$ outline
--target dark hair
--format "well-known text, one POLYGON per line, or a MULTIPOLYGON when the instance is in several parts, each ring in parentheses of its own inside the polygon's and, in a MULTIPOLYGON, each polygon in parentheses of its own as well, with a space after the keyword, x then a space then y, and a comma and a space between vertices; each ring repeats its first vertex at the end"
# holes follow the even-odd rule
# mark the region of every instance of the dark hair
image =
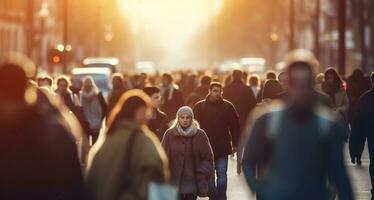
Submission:
POLYGON ((5 63, 0 65, 0 97, 10 100, 20 100, 24 98, 24 94, 26 90, 28 81, 27 82, 27 77, 25 72, 21 66, 13 64, 7 63, 5 63))
POLYGON ((66 82, 68 87, 72 84, 70 82, 68 78, 69 77, 63 76, 61 76, 57 78, 56 81, 57 86, 61 81, 65 81, 66 82))
POLYGON ((274 79, 275 81, 276 77, 277 77, 275 72, 271 71, 270 71, 266 73, 266 79, 274 79))
POLYGON ((45 81, 47 81, 49 86, 52 86, 53 80, 51 76, 47 75, 48 76, 45 76, 38 78, 38 82, 37 80, 38 86, 40 86, 40 82, 45 81))
POLYGON ((313 85, 315 81, 314 78, 313 65, 312 67, 309 63, 303 62, 295 62, 293 63, 287 67, 287 71, 285 72, 289 75, 289 79, 291 83, 292 81, 293 76, 290 76, 292 71, 294 70, 301 69, 309 72, 309 80, 308 80, 311 85, 313 85))
POLYGON ((373 86, 374 84, 374 72, 372 72, 370 76, 370 79, 373 86))
POLYGON ((212 83, 212 78, 209 76, 203 76, 201 79, 200 83, 202 84, 200 85, 210 85, 211 81, 212 83))
POLYGON ((147 87, 145 87, 143 88, 143 92, 145 92, 150 98, 153 94, 158 93, 160 92, 160 89, 157 87, 151 86, 147 87))
POLYGON ((117 103, 114 107, 110 114, 108 118, 108 135, 110 135, 115 124, 116 123, 120 120, 126 120, 130 121, 134 120, 135 114, 135 113, 139 108, 144 107, 150 108, 151 102, 150 98, 141 90, 135 89, 124 93, 120 98, 117 103))
POLYGON ((233 80, 242 80, 243 74, 244 73, 240 70, 234 70, 232 74, 233 80))
POLYGON ((334 77, 334 81, 332 87, 333 90, 336 91, 337 91, 342 88, 343 82, 337 71, 333 68, 329 67, 331 68, 328 68, 325 72, 325 82, 326 80, 328 75, 330 75, 334 77))
POLYGON ((250 86, 258 86, 260 81, 259 78, 260 77, 256 74, 254 74, 250 76, 249 81, 250 86))
POLYGON ((282 91, 282 87, 279 81, 277 80, 270 79, 265 82, 262 94, 262 99, 268 99, 266 98, 272 99, 276 99, 283 90, 282 91))
POLYGON ((222 84, 219 82, 212 82, 211 84, 210 82, 210 86, 209 89, 212 90, 214 86, 215 87, 218 87, 223 88, 222 84))
POLYGON ((165 73, 161 76, 164 78, 168 79, 168 80, 170 83, 173 82, 173 78, 171 74, 167 73, 165 73))
POLYGON ((278 81, 282 75, 287 75, 287 72, 283 71, 279 73, 278 76, 278 81))

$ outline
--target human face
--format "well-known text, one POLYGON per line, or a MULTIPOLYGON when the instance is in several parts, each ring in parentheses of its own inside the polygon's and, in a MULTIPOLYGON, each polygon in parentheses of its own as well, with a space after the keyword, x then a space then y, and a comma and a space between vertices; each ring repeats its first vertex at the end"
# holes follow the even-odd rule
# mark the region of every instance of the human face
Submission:
POLYGON ((289 93, 291 97, 295 102, 296 103, 301 105, 306 104, 311 100, 310 96, 311 96, 313 89, 313 83, 311 79, 312 74, 309 73, 311 72, 307 70, 302 68, 299 68, 292 70, 289 75, 289 93))
POLYGON ((59 82, 57 86, 59 91, 64 92, 66 92, 68 87, 68 83, 65 81, 59 81, 59 82))
POLYGON ((161 104, 161 96, 159 92, 157 93, 152 94, 151 98, 153 107, 156 108, 160 108, 161 104))
POLYGON ((93 86, 93 85, 90 79, 88 79, 84 81, 83 86, 83 87, 85 91, 90 92, 92 90, 93 86))
POLYGON ((163 75, 161 82, 162 80, 162 85, 165 86, 171 85, 170 84, 170 82, 168 78, 164 76, 163 75))
POLYGON ((332 85, 334 82, 334 76, 331 74, 327 74, 325 78, 327 83, 330 85, 332 85))
POLYGON ((280 83, 284 91, 285 90, 288 88, 288 77, 286 73, 284 73, 278 77, 280 83))
POLYGON ((215 101, 217 101, 222 98, 222 93, 223 91, 221 87, 215 86, 210 90, 210 92, 209 97, 210 95, 210 100, 215 101))
POLYGON ((182 115, 178 117, 178 122, 182 128, 187 128, 191 126, 192 122, 192 117, 187 114, 182 114, 182 115))
POLYGON ((140 107, 136 110, 134 114, 134 118, 135 122, 137 122, 139 124, 144 125, 142 124, 147 124, 147 123, 149 119, 149 115, 147 107, 143 106, 141 107, 140 107))

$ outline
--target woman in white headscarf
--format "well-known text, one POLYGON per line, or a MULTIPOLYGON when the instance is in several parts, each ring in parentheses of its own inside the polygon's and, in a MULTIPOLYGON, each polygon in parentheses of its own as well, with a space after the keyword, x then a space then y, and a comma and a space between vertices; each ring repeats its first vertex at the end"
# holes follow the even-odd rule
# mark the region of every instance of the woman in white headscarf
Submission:
POLYGON ((203 130, 199 128, 199 125, 194 118, 193 110, 187 106, 182 106, 177 112, 175 121, 172 127, 165 132, 162 143, 170 162, 170 166, 172 183, 179 188, 180 198, 182 200, 196 200, 198 195, 199 196, 203 197, 208 195, 208 180, 212 177, 214 164, 213 157, 213 153, 207 136, 203 130))

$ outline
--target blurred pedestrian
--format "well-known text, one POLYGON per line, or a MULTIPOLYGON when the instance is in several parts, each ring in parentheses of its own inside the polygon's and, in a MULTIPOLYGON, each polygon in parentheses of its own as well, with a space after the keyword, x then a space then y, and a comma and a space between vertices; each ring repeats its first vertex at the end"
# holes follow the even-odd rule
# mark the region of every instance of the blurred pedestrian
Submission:
POLYGON ((264 87, 262 93, 262 99, 261 103, 264 103, 269 101, 270 100, 277 99, 279 95, 280 94, 284 91, 283 90, 281 83, 279 81, 271 79, 270 79, 265 82, 264 87))
POLYGON ((317 62, 312 53, 304 50, 297 50, 288 55, 287 59, 289 80, 288 89, 290 100, 286 104, 260 116, 253 124, 243 158, 243 168, 246 180, 250 187, 257 195, 258 199, 267 200, 290 200, 294 199, 315 200, 328 200, 328 195, 326 184, 327 176, 336 186, 340 200, 353 200, 353 194, 344 163, 343 150, 343 138, 344 128, 334 120, 331 112, 320 104, 314 88, 314 78, 313 67, 317 62), (256 178, 256 167, 262 163, 263 174, 256 178))
POLYGON ((43 93, 28 85, 28 76, 33 76, 29 72, 35 69, 29 60, 14 55, 0 62, 0 164, 1 168, 0 173, 0 183, 1 199, 12 199, 16 200, 27 199, 60 199, 65 200, 84 199, 83 180, 80 163, 73 131, 76 127, 69 126, 62 116, 59 109, 51 104, 47 98, 43 98, 49 103, 41 103, 43 93))
POLYGON ((70 110, 74 109, 75 106, 79 106, 80 104, 78 97, 69 89, 71 85, 70 81, 69 81, 68 77, 64 76, 61 76, 56 79, 57 88, 55 91, 56 94, 60 96, 61 99, 64 103, 70 110))
POLYGON ((106 114, 110 115, 109 114, 112 110, 118 101, 118 100, 126 90, 123 78, 123 75, 119 73, 116 73, 112 75, 112 81, 113 89, 109 95, 108 100, 108 113, 106 114))
MULTIPOLYGON (((162 75, 162 84, 160 88, 162 104, 161 109, 165 114, 169 117, 175 116, 176 113, 180 106, 181 107, 184 103, 184 101, 183 96, 181 92, 177 87, 177 86, 173 84, 173 78, 170 74, 166 73, 162 75)), ((173 119, 168 119, 171 120, 173 119)))
POLYGON ((101 91, 99 91, 99 90, 91 76, 87 76, 83 78, 82 82, 83 82, 81 91, 80 92, 80 102, 83 108, 84 113, 89 123, 90 127, 91 130, 90 135, 92 137, 92 141, 91 145, 95 143, 98 137, 101 126, 102 121, 106 115, 107 110, 107 106, 101 91))
POLYGON ((162 139, 164 134, 169 127, 168 124, 168 118, 165 113, 164 113, 159 109, 161 105, 161 97, 159 88, 155 87, 146 87, 142 90, 151 98, 152 102, 152 115, 150 120, 149 121, 148 126, 151 131, 155 133, 159 140, 160 142, 162 139))
POLYGON ((260 77, 256 74, 252 74, 249 79, 249 85, 255 97, 257 97, 258 94, 260 90, 260 77))
POLYGON ((323 93, 322 86, 322 85, 325 81, 325 78, 324 73, 320 73, 318 74, 317 74, 315 82, 315 90, 320 93, 323 93))
POLYGON ((193 112, 191 108, 187 106, 183 106, 178 110, 176 118, 171 128, 167 130, 162 141, 162 145, 164 148, 169 159, 170 163, 171 176, 172 184, 178 186, 180 195, 180 200, 196 200, 197 196, 204 197, 208 196, 209 189, 208 182, 213 174, 214 166, 214 162, 213 153, 207 136, 203 130, 199 128, 199 123, 195 121, 193 112))
POLYGON ((280 73, 279 72, 278 79, 278 80, 281 85, 283 90, 286 91, 287 89, 288 83, 287 85, 288 81, 288 77, 286 72, 284 71, 280 73))
POLYGON ((124 199, 135 200, 144 200, 148 199, 148 187, 151 182, 162 183, 168 180, 168 173, 166 156, 154 134, 150 132, 146 125, 151 109, 151 100, 146 94, 139 90, 131 90, 122 95, 117 104, 114 108, 108 119, 108 129, 105 141, 95 156, 91 167, 88 172, 87 179, 87 183, 88 191, 92 200, 124 199))
POLYGON ((211 144, 213 150, 215 162, 215 168, 217 180, 213 180, 210 184, 210 199, 227 199, 226 193, 227 187, 228 156, 236 151, 238 144, 238 138, 240 130, 240 122, 239 117, 233 104, 222 97, 223 89, 221 84, 217 82, 212 82, 210 86, 209 93, 205 100, 198 102, 194 107, 195 118, 200 124, 202 129, 206 132, 211 144))
POLYGON ((192 108, 197 102, 202 100, 205 99, 209 91, 209 87, 212 80, 210 76, 203 76, 200 81, 200 86, 199 86, 191 93, 187 99, 186 104, 192 108))

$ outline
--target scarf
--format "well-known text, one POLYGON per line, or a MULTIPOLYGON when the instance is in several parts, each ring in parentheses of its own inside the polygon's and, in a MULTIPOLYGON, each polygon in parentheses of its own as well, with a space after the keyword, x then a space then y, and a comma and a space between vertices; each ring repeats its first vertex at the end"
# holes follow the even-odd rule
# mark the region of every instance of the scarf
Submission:
POLYGON ((184 137, 191 137, 195 136, 198 130, 198 125, 194 120, 191 125, 191 126, 186 129, 183 129, 178 122, 176 125, 176 133, 174 134, 184 137))

